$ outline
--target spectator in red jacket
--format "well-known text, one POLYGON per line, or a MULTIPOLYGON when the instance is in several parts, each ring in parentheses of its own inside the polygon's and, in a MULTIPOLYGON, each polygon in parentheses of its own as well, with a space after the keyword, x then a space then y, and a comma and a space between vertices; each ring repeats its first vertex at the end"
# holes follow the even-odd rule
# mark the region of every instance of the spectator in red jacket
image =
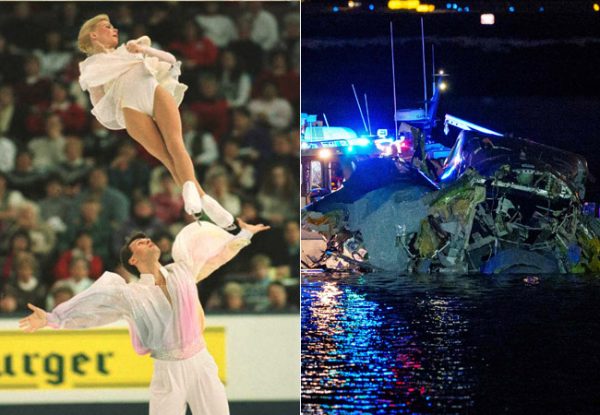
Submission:
POLYGON ((55 114, 59 115, 63 122, 65 131, 68 134, 78 134, 84 131, 88 123, 87 115, 84 109, 69 96, 67 85, 61 82, 55 82, 52 87, 52 99, 48 111, 55 114))
POLYGON ((155 216, 166 225, 170 225, 180 220, 181 220, 184 203, 181 195, 175 191, 175 183, 171 175, 168 171, 164 171, 161 175, 160 180, 161 190, 151 197, 151 201, 155 208, 155 216))
POLYGON ((193 70, 199 68, 213 67, 216 64, 218 56, 218 49, 214 43, 207 37, 203 35, 202 31, 193 20, 188 20, 183 24, 181 32, 180 40, 175 41, 170 44, 168 49, 181 54, 183 65, 183 69, 188 70, 193 70))
POLYGON ((60 280, 69 278, 69 267, 71 262, 74 257, 86 258, 89 266, 89 277, 95 280, 103 273, 104 267, 102 259, 94 253, 93 246, 93 241, 89 232, 82 230, 77 234, 73 247, 66 251, 62 252, 54 268, 54 276, 56 280, 60 280))
POLYGON ((88 123, 86 111, 78 104, 72 100, 68 93, 68 86, 60 82, 56 82, 52 84, 51 95, 51 99, 49 103, 42 103, 33 108, 27 119, 27 130, 32 134, 40 134, 44 132, 44 119, 50 114, 56 115, 62 120, 63 129, 66 134, 78 134, 83 132, 88 123))
POLYGON ((273 83, 276 85, 281 97, 286 99, 289 103, 295 103, 299 101, 300 91, 300 76, 296 71, 290 68, 286 51, 280 50, 274 52, 270 58, 269 65, 260 73, 255 82, 252 95, 255 98, 260 96, 266 83, 273 83))
POLYGON ((31 107, 42 105, 48 105, 50 100, 51 84, 52 86, 50 79, 41 76, 41 68, 39 60, 35 55, 30 55, 25 58, 24 65, 25 79, 15 86, 15 94, 20 105, 31 107))
POLYGON ((191 103, 189 109, 202 119, 202 124, 215 138, 218 143, 223 135, 228 131, 229 123, 229 106, 227 100, 221 95, 219 85, 216 76, 210 73, 206 73, 200 77, 198 87, 200 95, 199 99, 191 103))

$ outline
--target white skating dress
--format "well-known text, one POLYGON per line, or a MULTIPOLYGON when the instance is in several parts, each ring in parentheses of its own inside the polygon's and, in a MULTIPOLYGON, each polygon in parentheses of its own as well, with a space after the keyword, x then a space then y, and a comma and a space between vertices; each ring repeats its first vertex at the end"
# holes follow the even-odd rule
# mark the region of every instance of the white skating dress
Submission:
MULTIPOLYGON (((79 81, 84 92, 101 86, 103 95, 97 102, 93 102, 92 113, 102 125, 109 129, 117 130, 126 128, 122 109, 126 107, 132 108, 153 117, 154 90, 158 84, 164 87, 175 99, 178 106, 182 102, 184 94, 188 87, 178 81, 180 70, 181 62, 173 59, 174 63, 167 62, 149 53, 129 53, 124 44, 111 52, 94 54, 80 63, 80 76, 79 81)), ((147 47, 149 51, 159 52, 168 55, 167 53, 149 48, 150 40, 147 36, 136 40, 140 45, 147 47)))

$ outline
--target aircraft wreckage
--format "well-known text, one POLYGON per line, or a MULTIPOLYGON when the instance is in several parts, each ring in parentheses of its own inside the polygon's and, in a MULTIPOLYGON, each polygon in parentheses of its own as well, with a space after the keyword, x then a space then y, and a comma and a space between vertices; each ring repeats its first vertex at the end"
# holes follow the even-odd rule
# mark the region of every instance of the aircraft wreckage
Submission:
POLYGON ((600 220, 584 213, 585 182, 588 173, 586 161, 581 156, 529 140, 502 134, 449 115, 445 117, 445 132, 456 131, 457 135, 452 149, 446 148, 431 139, 433 110, 429 114, 397 113, 396 120, 403 121, 396 139, 387 138, 385 132, 378 132, 378 137, 360 138, 343 129, 343 137, 334 137, 335 127, 319 127, 316 118, 304 117, 302 148, 303 187, 308 203, 302 211, 302 224, 306 234, 320 234, 320 248, 302 257, 304 268, 336 269, 385 270, 409 273, 567 273, 600 271, 600 220))

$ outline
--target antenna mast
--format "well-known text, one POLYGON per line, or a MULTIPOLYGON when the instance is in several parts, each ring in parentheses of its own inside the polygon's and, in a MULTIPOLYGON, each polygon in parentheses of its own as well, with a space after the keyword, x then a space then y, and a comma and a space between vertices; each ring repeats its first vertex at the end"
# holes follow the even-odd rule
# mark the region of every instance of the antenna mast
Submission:
POLYGON ((395 134, 394 139, 397 139, 398 135, 398 129, 396 117, 397 115, 397 107, 396 88, 395 71, 394 52, 393 29, 393 25, 390 20, 390 35, 391 57, 392 68, 393 86, 394 112, 393 117, 395 130, 395 134))
POLYGON ((351 84, 357 104, 362 120, 365 131, 368 133, 369 130, 368 130, 366 122, 364 117, 363 114, 358 97, 355 89, 354 84, 351 84))
POLYGON ((424 29, 424 26, 423 19, 421 16, 421 20, 422 50, 422 55, 423 77, 424 99, 425 114, 426 113, 427 115, 428 111, 427 96, 426 75, 425 51, 424 29))
POLYGON ((435 62, 435 53, 434 46, 432 43, 431 47, 432 51, 432 96, 435 95, 436 85, 436 81, 435 62))
POLYGON ((367 94, 365 92, 364 96, 366 111, 368 126, 368 131, 370 137, 372 135, 370 119, 369 112, 368 102, 367 98, 367 94))

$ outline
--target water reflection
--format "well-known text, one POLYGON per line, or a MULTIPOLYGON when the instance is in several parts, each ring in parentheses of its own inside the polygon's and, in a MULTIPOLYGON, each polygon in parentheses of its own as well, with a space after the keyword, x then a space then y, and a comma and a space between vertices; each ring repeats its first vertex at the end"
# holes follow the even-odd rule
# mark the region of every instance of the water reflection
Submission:
POLYGON ((460 316, 460 301, 453 297, 422 293, 418 298, 405 295, 387 301, 385 292, 360 292, 364 287, 359 279, 357 287, 338 282, 305 282, 303 289, 302 323, 303 327, 303 370, 302 391, 303 413, 326 414, 391 414, 430 413, 445 407, 445 414, 471 406, 471 377, 465 357, 469 351, 463 346, 462 337, 468 330, 468 321, 460 316))
POLYGON ((302 410, 304 414, 432 414, 513 413, 597 413, 597 398, 600 394, 600 360, 596 357, 600 344, 600 277, 556 276, 542 277, 536 285, 528 284, 522 277, 442 276, 399 277, 395 275, 372 274, 357 278, 308 277, 302 281, 302 410))

